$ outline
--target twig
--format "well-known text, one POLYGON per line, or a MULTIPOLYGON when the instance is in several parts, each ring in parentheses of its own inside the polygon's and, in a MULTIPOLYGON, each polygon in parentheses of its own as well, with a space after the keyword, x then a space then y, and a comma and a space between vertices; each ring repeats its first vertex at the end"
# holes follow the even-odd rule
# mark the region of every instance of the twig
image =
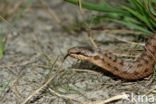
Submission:
POLYGON ((88 35, 87 33, 88 38, 95 49, 99 48, 98 47, 95 42, 92 36, 92 34, 90 30, 87 31, 88 35))
POLYGON ((54 18, 59 25, 61 22, 61 21, 53 10, 51 9, 50 8, 47 3, 43 0, 39 0, 43 7, 46 11, 46 12, 50 14, 50 16, 54 18))
POLYGON ((99 27, 92 27, 89 29, 96 31, 103 31, 107 33, 120 33, 121 34, 122 33, 127 34, 127 33, 135 35, 139 35, 144 33, 142 32, 137 31, 126 29, 116 29, 106 28, 101 26, 99 27))
POLYGON ((44 90, 49 84, 56 76, 61 75, 64 70, 62 68, 62 63, 59 69, 58 67, 58 70, 55 74, 55 75, 49 78, 45 83, 46 84, 44 84, 39 88, 36 90, 21 103, 23 104, 27 104, 32 98, 38 94, 39 94, 39 92, 44 90))
POLYGON ((147 95, 151 93, 152 92, 156 92, 156 87, 155 87, 151 89, 144 94, 147 95))
POLYGON ((58 93, 50 88, 49 87, 49 91, 53 94, 61 98, 65 99, 69 99, 71 101, 72 100, 78 102, 75 98, 74 100, 73 98, 66 95, 63 95, 58 93))
POLYGON ((114 101, 123 99, 128 100, 129 95, 128 95, 124 93, 123 94, 115 96, 103 101, 99 101, 91 102, 86 102, 82 104, 106 104, 114 101))
POLYGON ((145 44, 143 43, 138 43, 130 41, 123 39, 117 38, 116 36, 109 34, 109 36, 115 39, 129 44, 136 45, 145 46, 145 44))

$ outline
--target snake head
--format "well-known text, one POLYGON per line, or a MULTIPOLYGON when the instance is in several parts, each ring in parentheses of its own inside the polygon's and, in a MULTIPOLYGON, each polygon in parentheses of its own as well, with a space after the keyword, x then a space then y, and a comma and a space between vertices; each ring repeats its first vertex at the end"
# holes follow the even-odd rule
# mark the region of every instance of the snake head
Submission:
POLYGON ((74 48, 70 48, 68 51, 68 56, 70 56, 77 59, 84 60, 88 60, 90 57, 95 56, 96 52, 92 49, 83 47, 72 47, 74 48))

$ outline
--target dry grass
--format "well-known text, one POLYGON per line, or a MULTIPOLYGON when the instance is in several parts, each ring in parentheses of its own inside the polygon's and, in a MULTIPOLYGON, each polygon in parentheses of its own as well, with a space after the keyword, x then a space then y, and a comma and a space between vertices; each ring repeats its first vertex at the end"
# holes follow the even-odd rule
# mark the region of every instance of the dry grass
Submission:
MULTIPOLYGON (((0 68, 6 70, 12 77, 9 81, 8 79, 3 82, 0 87, 0 101, 5 101, 8 96, 8 94, 13 93, 16 97, 12 100, 17 100, 16 103, 24 104, 35 103, 43 103, 46 98, 50 101, 47 103, 59 103, 76 104, 74 103, 81 104, 99 104, 108 103, 116 101, 123 101, 125 97, 121 92, 131 92, 145 94, 155 94, 155 88, 146 87, 144 84, 150 82, 147 80, 136 82, 126 82, 119 80, 114 80, 113 77, 109 77, 98 72, 91 70, 95 68, 83 63, 85 66, 90 67, 85 69, 81 68, 82 63, 73 63, 79 66, 78 68, 72 67, 72 63, 73 61, 67 58, 63 64, 62 62, 62 58, 65 54, 60 54, 60 56, 56 56, 51 50, 50 55, 44 47, 48 45, 52 46, 48 49, 55 49, 54 48, 53 44, 42 44, 42 37, 39 38, 39 34, 30 36, 29 40, 33 39, 32 40, 34 44, 29 45, 38 50, 36 55, 28 56, 30 57, 24 56, 20 56, 19 54, 15 54, 14 58, 14 62, 6 64, 1 64, 0 68), (109 92, 108 94, 104 95, 98 95, 97 91, 102 91, 102 93, 109 92), (17 58, 24 57, 24 61, 16 61, 16 57, 17 58), (65 67, 65 64, 69 64, 71 67, 65 67), (38 73, 42 78, 37 78, 38 73), (20 88, 20 87, 24 89, 23 93, 20 88), (42 69, 42 72, 39 72, 39 69, 42 69), (17 72, 16 69, 20 69, 17 72), (34 80, 29 80, 32 78, 34 80), (30 72, 27 70, 31 70, 30 72)), ((114 38, 127 44, 134 47, 136 45, 143 46, 138 42, 133 42, 130 40, 126 40, 120 37, 116 34, 135 34, 134 37, 140 34, 130 30, 119 30, 115 31, 106 29, 101 31, 107 34, 109 33, 111 38, 114 38)), ((57 24, 58 25, 62 26, 64 25, 62 21, 54 10, 50 8, 46 2, 42 0, 40 3, 40 5, 43 11, 46 11, 47 15, 51 16, 51 22, 54 18, 57 24)), ((23 0, 15 4, 8 4, 5 6, 0 7, 9 11, 3 14, 3 17, 7 18, 11 18, 12 14, 16 13, 20 8, 24 1, 23 0), (15 8, 10 12, 9 8, 11 7, 15 8)), ((87 42, 92 44, 96 49, 100 45, 96 43, 96 39, 98 36, 92 31, 96 30, 90 30, 91 34, 87 31, 85 34, 88 40, 87 42), (94 34, 94 39, 93 37, 94 34)), ((124 53, 124 58, 135 57, 128 54, 127 57, 124 53)), ((123 54, 118 53, 118 56, 123 58, 123 54)), ((79 14, 83 15, 82 9, 79 14)), ((65 31, 61 31, 60 34, 67 32, 65 31)), ((105 48, 106 44, 102 44, 105 48)), ((72 32, 72 28, 69 28, 72 32)), ((68 35, 69 39, 71 35, 68 35)), ((0 11, 1 13, 5 11, 0 11)), ((19 34, 24 34, 23 32, 19 34)), ((2 3, 1 5, 5 5, 2 3)), ((125 53, 125 51, 122 52, 125 53)), ((47 37, 48 39, 48 34, 47 37)))
POLYGON ((0 11, 1 17, 5 18, 6 19, 13 17, 13 16, 17 15, 17 13, 21 8, 24 4, 26 0, 22 0, 14 1, 16 0, 11 1, 7 0, 1 0, 0 3, 0 11))

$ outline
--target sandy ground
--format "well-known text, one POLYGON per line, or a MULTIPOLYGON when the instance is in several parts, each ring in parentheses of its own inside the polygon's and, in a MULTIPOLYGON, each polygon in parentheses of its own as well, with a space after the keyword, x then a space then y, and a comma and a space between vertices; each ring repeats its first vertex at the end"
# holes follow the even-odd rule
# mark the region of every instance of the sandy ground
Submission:
MULTIPOLYGON (((147 93, 146 97, 151 98, 151 96, 156 99, 155 93, 154 92, 156 87, 154 82, 147 86, 150 81, 146 79, 139 81, 130 82, 124 81, 115 77, 111 75, 97 71, 95 71, 100 69, 90 63, 82 62, 78 61, 71 58, 67 58, 62 66, 62 60, 68 49, 74 46, 92 46, 90 41, 85 32, 76 33, 72 32, 68 32, 61 27, 64 26, 72 31, 72 22, 73 24, 77 17, 81 20, 90 15, 89 11, 84 11, 84 17, 80 16, 79 8, 77 7, 59 0, 47 1, 46 2, 50 8, 50 12, 44 8, 36 2, 32 7, 25 11, 23 15, 16 19, 9 19, 9 24, 4 21, 0 23, 1 28, 3 29, 3 33, 8 36, 6 47, 5 55, 1 61, 0 72, 0 104, 25 104, 27 103, 40 104, 90 104, 94 102, 93 104, 104 104, 102 103, 98 103, 98 101, 104 101, 118 95, 122 95, 124 93, 130 95, 129 100, 125 100, 121 99, 110 104, 136 104, 136 101, 132 97, 138 100, 138 95, 143 96, 147 93), (85 14, 86 12, 87 16, 85 14)), ((114 53, 123 54, 121 55, 128 53, 125 49, 131 50, 135 50, 135 52, 131 52, 132 56, 141 52, 136 50, 139 48, 135 49, 134 48, 136 46, 120 42, 116 43, 113 35, 106 34, 105 32, 93 32, 96 41, 99 47, 105 50, 113 51, 114 53)), ((119 36, 119 38, 132 40, 135 38, 128 35, 128 39, 124 34, 125 37, 119 36)), ((138 104, 152 104, 145 98, 143 98, 143 102, 138 104)), ((115 25, 107 24, 108 27, 112 27, 115 25)))

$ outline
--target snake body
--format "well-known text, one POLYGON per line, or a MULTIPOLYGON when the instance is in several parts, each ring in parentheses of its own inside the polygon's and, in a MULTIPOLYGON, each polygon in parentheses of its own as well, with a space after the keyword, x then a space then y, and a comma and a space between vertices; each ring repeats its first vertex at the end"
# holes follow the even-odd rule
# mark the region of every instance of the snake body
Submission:
POLYGON ((153 69, 156 62, 156 35, 153 35, 153 36, 149 38, 147 42, 145 44, 144 51, 140 54, 141 55, 134 60, 135 61, 129 62, 125 61, 112 54, 111 52, 106 52, 96 51, 91 49, 80 47, 74 47, 69 49, 68 51, 68 55, 74 58, 87 61, 96 65, 100 67, 105 70, 106 70, 119 77, 126 80, 136 80, 144 78, 148 76, 153 73, 153 69))

